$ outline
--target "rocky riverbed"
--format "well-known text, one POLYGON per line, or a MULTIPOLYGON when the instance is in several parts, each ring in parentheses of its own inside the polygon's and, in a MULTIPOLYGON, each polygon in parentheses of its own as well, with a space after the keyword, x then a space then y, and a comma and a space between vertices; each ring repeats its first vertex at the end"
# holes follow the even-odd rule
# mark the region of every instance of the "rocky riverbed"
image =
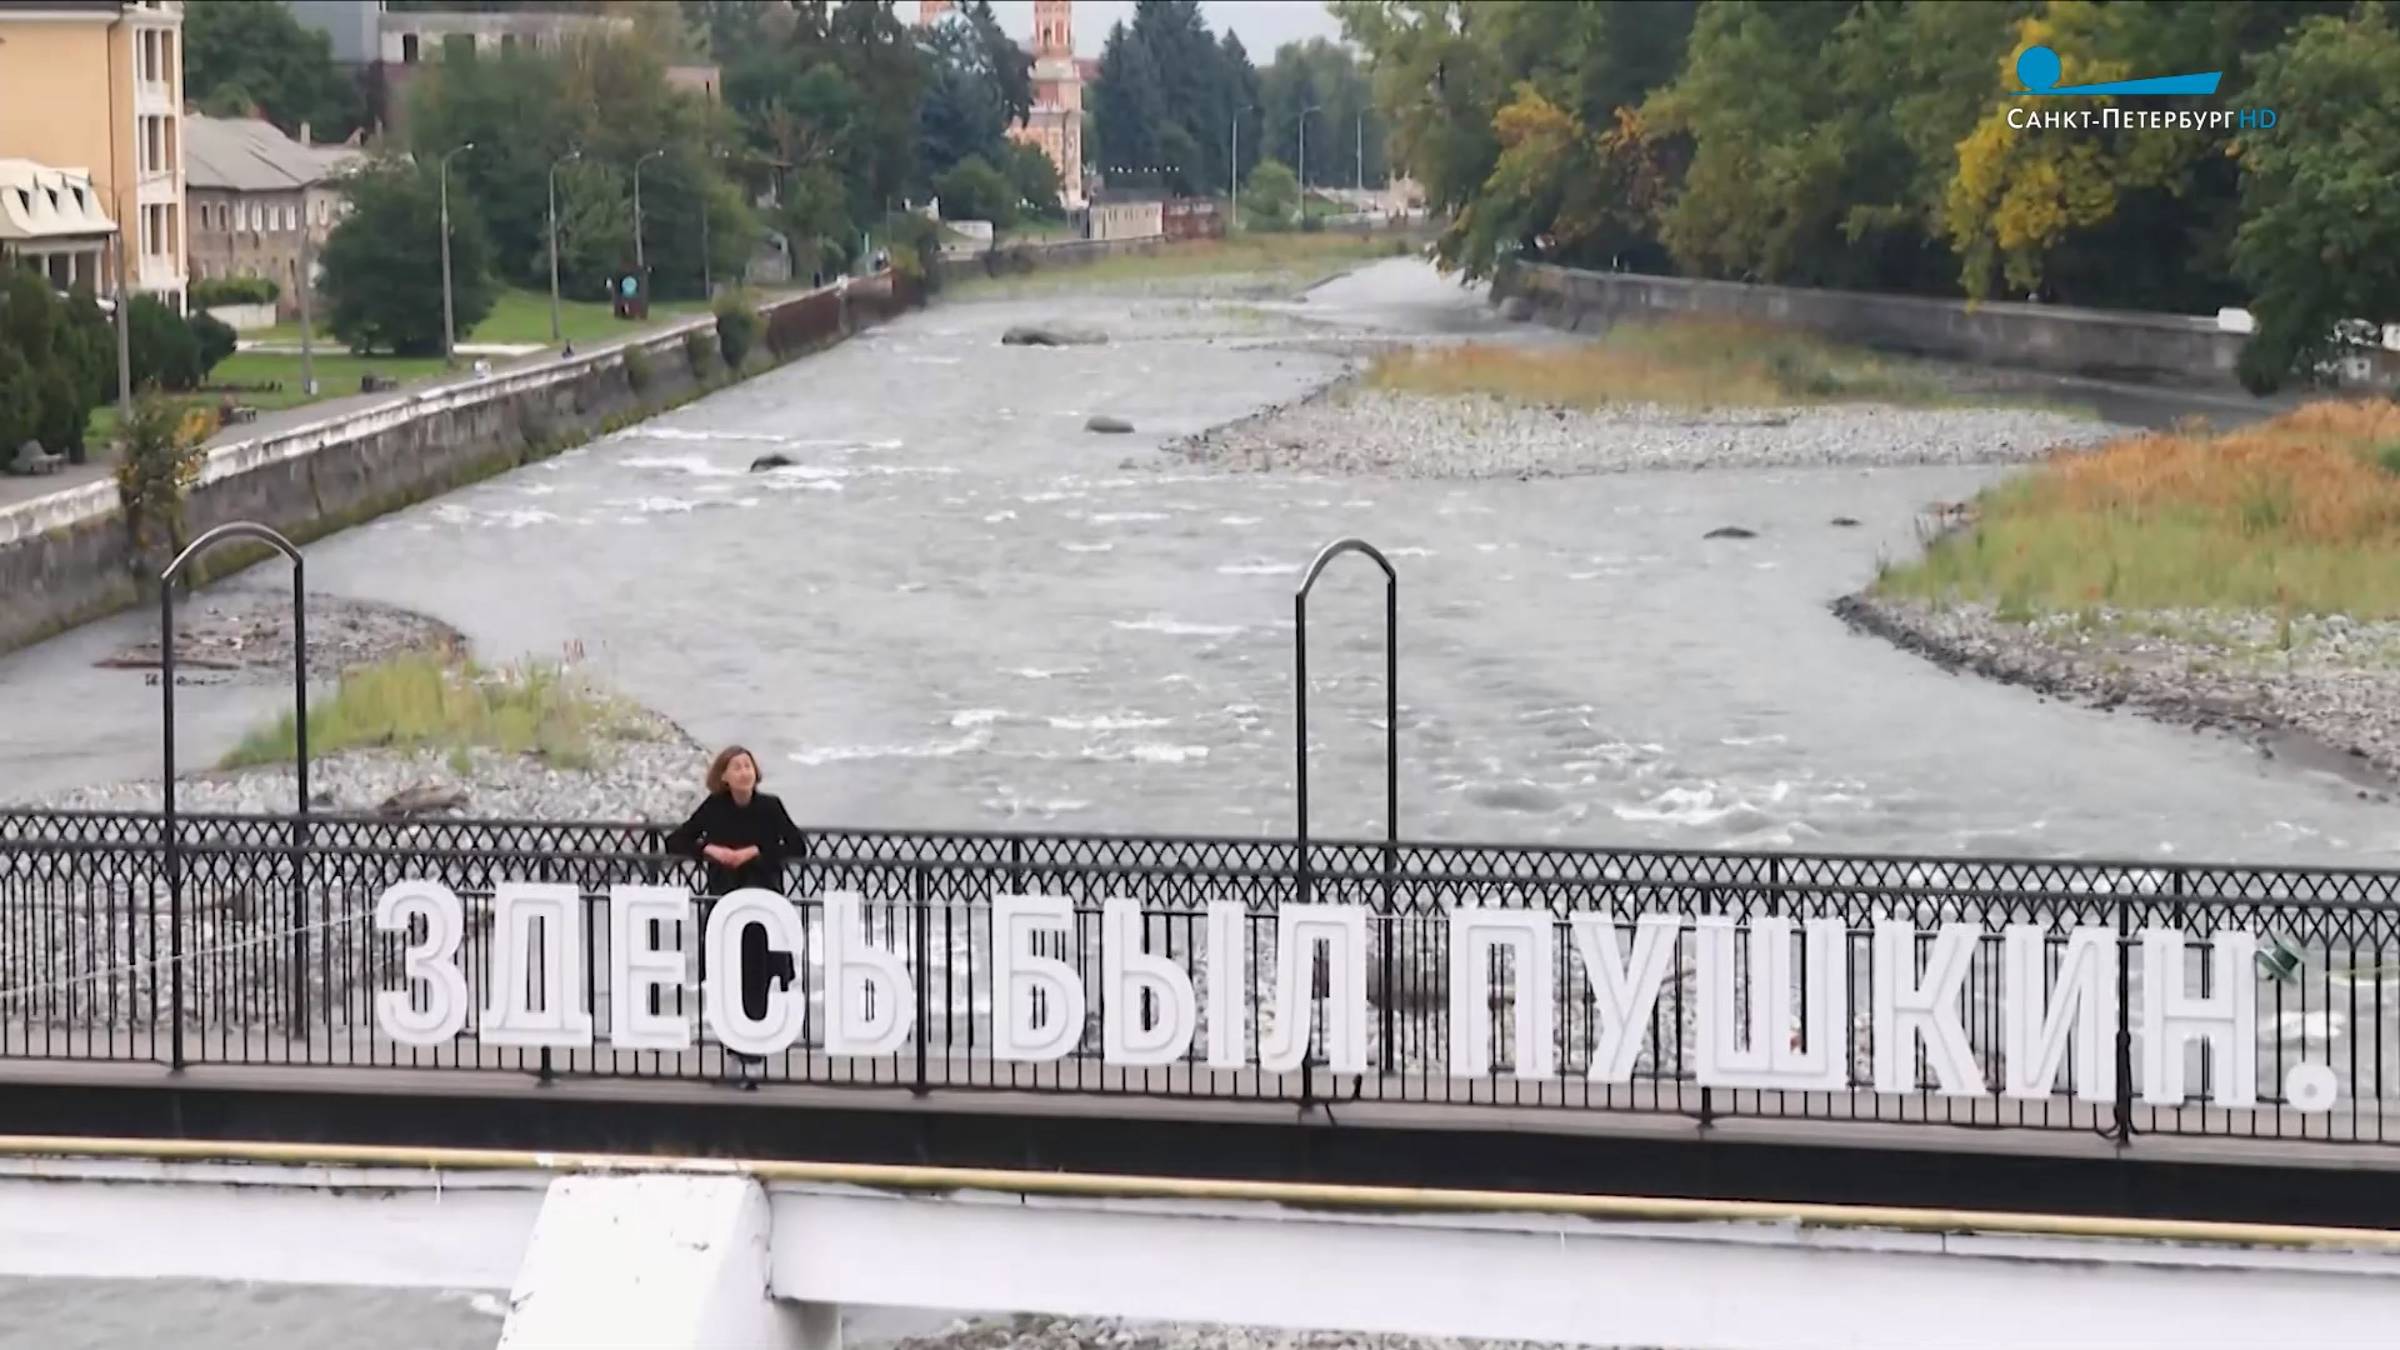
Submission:
POLYGON ((1274 471, 1399 478, 1546 478, 1617 472, 1727 468, 1873 467, 2020 463, 2037 460, 2055 448, 2090 445, 2125 434, 2128 428, 2057 412, 2018 408, 1909 408, 1855 404, 1777 408, 1689 409, 1637 404, 1596 410, 1537 406, 1481 396, 1434 396, 1375 389, 1344 379, 1299 400, 1165 446, 1172 456, 1232 471, 1274 471))
POLYGON ((2271 755, 2293 756, 2342 770, 2359 780, 2361 794, 2387 798, 2400 781, 2400 622, 2360 622, 2338 616, 2284 623, 2273 614, 2185 612, 2060 614, 2007 623, 1990 604, 1935 605, 1862 593, 1835 601, 1834 612, 1857 630, 1889 640, 1954 671, 1962 671, 2105 709, 2123 708, 2172 723, 2239 736, 2271 755))

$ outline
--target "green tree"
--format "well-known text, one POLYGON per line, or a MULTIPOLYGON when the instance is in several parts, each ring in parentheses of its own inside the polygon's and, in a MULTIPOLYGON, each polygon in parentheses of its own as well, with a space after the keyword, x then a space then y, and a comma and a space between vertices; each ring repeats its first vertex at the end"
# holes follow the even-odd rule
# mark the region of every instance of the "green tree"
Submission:
POLYGON ((128 313, 128 347, 131 378, 136 389, 184 391, 194 388, 202 377, 199 341, 189 323, 159 300, 145 294, 132 297, 128 313))
POLYGON ((253 105, 280 129, 295 136, 302 122, 308 123, 313 140, 341 140, 362 125, 364 109, 358 86, 332 61, 328 36, 299 23, 285 5, 244 0, 188 0, 184 15, 185 87, 187 94, 213 115, 245 116, 253 105))
POLYGON ((1062 215, 1061 183, 1056 165, 1038 145, 1017 141, 1008 147, 1004 171, 1016 198, 1023 203, 1026 211, 1037 217, 1056 218, 1062 215))
POLYGON ((2241 356, 2240 377, 2255 392, 2270 392, 2292 374, 2338 353, 2337 327, 2359 319, 2373 325, 2400 322, 2400 223, 2389 209, 2393 184, 2400 181, 2400 41, 2390 11, 2367 9, 2348 19, 2311 17, 2286 44, 2261 60, 2252 96, 2258 105, 2275 109, 2277 126, 2243 135, 2237 142, 2244 218, 2233 244, 2233 266, 2253 291, 2254 333, 2241 356))
POLYGON ((1243 206, 1265 222, 1278 223, 1289 217, 1299 200, 1298 179, 1290 167, 1274 159, 1267 159, 1257 165, 1244 187, 1243 206))
MULTIPOLYGON (((329 329, 355 352, 385 351, 409 355, 438 354, 444 347, 439 197, 434 167, 386 157, 351 175, 344 184, 352 208, 329 238, 322 257, 329 329)), ((473 196, 453 191, 450 200, 452 285, 456 328, 462 335, 488 315, 497 297, 489 246, 473 196)))
MULTIPOLYGON (((1222 191, 1232 182, 1229 158, 1234 113, 1239 105, 1260 103, 1258 78, 1238 43, 1221 43, 1211 32, 1196 0, 1136 0, 1132 22, 1113 25, 1103 49, 1098 76, 1086 97, 1094 117, 1087 147, 1102 173, 1121 183, 1168 186, 1186 192, 1222 191)), ((1255 112, 1244 112, 1245 130, 1256 140, 1255 112)))
POLYGON ((191 314, 188 320, 195 342, 195 363, 198 377, 203 379, 225 359, 233 354, 237 347, 237 334, 228 324, 203 311, 191 314))
POLYGON ((1490 175, 1502 150, 1494 122, 1520 74, 1508 70, 1493 30, 1502 3, 1470 4, 1465 0, 1330 0, 1347 38, 1367 52, 1376 104, 1391 125, 1391 158, 1408 166, 1435 212, 1454 212, 1469 204, 1490 175))
POLYGON ((949 220, 985 220, 1002 229, 1014 221, 1016 192, 1008 178, 979 157, 968 157, 937 180, 935 186, 943 218, 949 220))
POLYGON ((41 399, 39 377, 24 352, 13 343, 0 338, 0 462, 12 461, 23 444, 39 437, 42 430, 40 411, 41 399))
POLYGON ((930 179, 937 180, 971 156, 983 159, 988 166, 1004 149, 1012 113, 996 72, 990 68, 987 50, 973 26, 964 17, 953 17, 935 26, 921 44, 925 59, 924 83, 918 118, 923 166, 930 179))
POLYGON ((583 299, 606 299, 612 273, 630 264, 633 254, 629 176, 611 165, 580 160, 561 167, 558 176, 558 223, 561 292, 583 299))

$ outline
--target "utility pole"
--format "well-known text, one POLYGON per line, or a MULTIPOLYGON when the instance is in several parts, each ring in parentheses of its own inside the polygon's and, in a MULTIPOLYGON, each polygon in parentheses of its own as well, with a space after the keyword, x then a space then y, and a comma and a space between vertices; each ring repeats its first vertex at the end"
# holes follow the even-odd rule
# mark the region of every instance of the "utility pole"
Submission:
POLYGON ((1311 104, 1302 110, 1298 119, 1299 127, 1299 182, 1298 205, 1300 222, 1304 225, 1306 217, 1306 120, 1308 115, 1320 110, 1323 105, 1311 104))
POLYGON ((451 233, 447 201, 447 176, 450 158, 475 147, 471 140, 440 156, 440 215, 443 304, 443 353, 446 367, 454 358, 455 332, 450 243, 451 233))
POLYGON ((129 310, 130 293, 127 283, 122 221, 115 239, 116 266, 115 315, 118 367, 120 430, 121 439, 130 426, 133 414, 133 395, 130 371, 129 310))
POLYGON ((1232 218, 1226 223, 1229 232, 1238 226, 1239 218, 1238 212, 1240 183, 1239 158, 1239 122, 1242 115, 1253 109, 1255 105, 1243 105, 1234 109, 1231 121, 1231 146, 1229 162, 1229 178, 1231 186, 1231 202, 1230 211, 1232 218))
POLYGON ((641 198, 641 167, 649 160, 663 155, 665 150, 652 150, 637 158, 633 175, 633 201, 637 273, 641 274, 645 297, 648 291, 648 281, 644 249, 641 198))
POLYGON ((1357 158, 1356 177, 1354 185, 1355 190, 1363 193, 1363 110, 1357 114, 1357 158))
POLYGON ((314 398, 318 391, 313 369, 313 323, 312 312, 313 268, 313 222, 310 216, 309 190, 320 180, 311 180, 302 185, 301 208, 300 255, 296 282, 301 326, 301 384, 306 397, 314 398))
POLYGON ((580 148, 572 150, 551 164, 548 176, 548 243, 551 301, 551 328, 553 344, 563 341, 561 315, 560 281, 556 205, 556 177, 559 166, 580 159, 580 148))

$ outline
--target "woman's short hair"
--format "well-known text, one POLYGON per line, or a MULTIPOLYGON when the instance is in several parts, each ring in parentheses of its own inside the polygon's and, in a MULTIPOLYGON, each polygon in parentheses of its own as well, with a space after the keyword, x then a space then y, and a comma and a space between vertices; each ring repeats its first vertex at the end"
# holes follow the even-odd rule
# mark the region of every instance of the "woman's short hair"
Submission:
POLYGON ((720 751, 715 757, 707 771, 705 778, 706 790, 712 794, 726 790, 725 775, 729 766, 737 757, 750 759, 757 777, 754 784, 763 783, 763 771, 754 755, 742 745, 731 745, 720 751))

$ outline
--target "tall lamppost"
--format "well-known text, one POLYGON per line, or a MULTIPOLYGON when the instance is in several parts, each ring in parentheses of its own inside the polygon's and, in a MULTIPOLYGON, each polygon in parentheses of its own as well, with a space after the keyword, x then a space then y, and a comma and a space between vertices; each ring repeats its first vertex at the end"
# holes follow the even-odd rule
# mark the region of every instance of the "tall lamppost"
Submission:
POLYGON ((1363 108, 1356 116, 1357 157, 1356 176, 1354 188, 1363 194, 1363 108))
POLYGON ((1306 158, 1306 120, 1308 115, 1321 110, 1322 104, 1311 104, 1302 109, 1298 117, 1299 135, 1298 145, 1299 177, 1298 203, 1300 221, 1304 225, 1306 214, 1306 178, 1305 174, 1306 158))
MULTIPOLYGON (((122 437, 132 421, 133 399, 130 369, 129 315, 128 311, 129 291, 126 274, 126 256, 123 244, 124 222, 119 220, 112 241, 114 260, 114 315, 118 360, 119 432, 122 437)), ((83 179, 96 207, 107 200, 100 193, 92 176, 87 173, 83 179)))
POLYGON ((556 175, 560 166, 581 159, 580 148, 569 151, 551 164, 548 175, 548 242, 551 300, 551 327, 553 344, 563 341, 561 316, 560 279, 556 205, 556 175))
POLYGON ((447 198, 447 174, 451 158, 475 147, 470 141, 440 155, 440 218, 444 329, 443 334, 443 355, 447 366, 454 355, 455 334, 450 245, 451 234, 447 198))
POLYGON ((1239 123, 1243 114, 1254 109, 1256 105, 1245 104, 1234 108, 1231 118, 1231 131, 1229 161, 1229 178, 1231 194, 1230 209, 1232 218, 1228 223, 1229 230, 1239 224, 1238 203, 1240 183, 1239 160, 1239 123))
MULTIPOLYGON (((703 277, 703 300, 713 301, 713 266, 710 248, 710 184, 704 180, 701 185, 699 206, 703 277)), ((718 163, 728 160, 729 152, 718 148, 710 153, 711 162, 718 163)))
POLYGON ((664 148, 648 152, 637 158, 633 172, 633 201, 637 273, 641 274, 645 295, 648 288, 648 282, 644 249, 641 200, 641 169, 645 163, 666 153, 664 148))

